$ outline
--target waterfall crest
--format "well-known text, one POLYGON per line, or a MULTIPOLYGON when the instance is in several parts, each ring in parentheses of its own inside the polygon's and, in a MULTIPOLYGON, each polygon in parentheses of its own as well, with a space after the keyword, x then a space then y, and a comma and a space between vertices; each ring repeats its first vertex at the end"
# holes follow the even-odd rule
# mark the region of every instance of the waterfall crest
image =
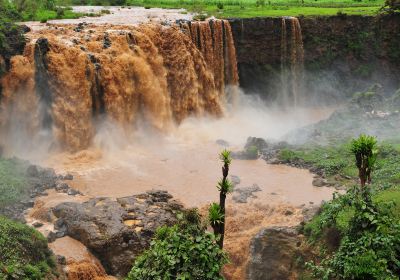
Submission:
POLYGON ((7 136, 0 140, 0 144, 6 147, 17 139, 32 139, 41 135, 40 131, 51 131, 52 145, 71 151, 77 151, 89 147, 96 132, 96 123, 106 117, 118 124, 128 133, 134 131, 139 122, 145 122, 150 127, 158 131, 168 130, 174 123, 178 123, 190 116, 200 116, 206 114, 219 117, 223 114, 222 104, 227 85, 238 85, 238 76, 235 49, 229 22, 224 20, 215 20, 208 22, 196 22, 170 26, 164 26, 157 24, 144 24, 137 26, 98 26, 85 24, 52 26, 29 34, 30 40, 22 56, 16 56, 11 59, 11 70, 0 80, 3 89, 0 107, 0 133, 7 136))

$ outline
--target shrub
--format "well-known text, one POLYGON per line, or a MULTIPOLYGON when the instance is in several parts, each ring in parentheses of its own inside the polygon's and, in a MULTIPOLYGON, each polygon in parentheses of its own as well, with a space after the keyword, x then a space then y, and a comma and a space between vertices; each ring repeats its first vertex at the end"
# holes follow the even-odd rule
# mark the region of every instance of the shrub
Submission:
POLYGON ((217 8, 220 10, 224 9, 224 5, 223 2, 218 2, 217 4, 217 8))
POLYGON ((17 222, 12 221, 3 217, 0 217, 0 246, 1 250, 0 259, 0 279, 7 279, 36 280, 45 279, 45 276, 52 272, 52 268, 56 267, 51 252, 48 247, 46 239, 38 232, 32 228, 17 222))
POLYGON ((220 274, 221 267, 227 262, 227 258, 218 245, 214 235, 205 231, 204 227, 200 225, 197 212, 193 212, 185 215, 176 226, 169 227, 165 226, 158 229, 154 239, 151 243, 150 248, 137 258, 133 267, 126 280, 148 280, 181 279, 198 279, 207 280, 224 279, 220 274))

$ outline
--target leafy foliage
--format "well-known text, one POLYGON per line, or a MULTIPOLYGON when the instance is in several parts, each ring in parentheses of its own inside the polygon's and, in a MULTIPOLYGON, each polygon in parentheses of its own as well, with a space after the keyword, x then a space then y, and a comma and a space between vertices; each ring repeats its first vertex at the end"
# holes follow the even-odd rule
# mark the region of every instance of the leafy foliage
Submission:
POLYGON ((359 171, 359 176, 361 183, 362 188, 367 181, 371 184, 371 173, 373 168, 376 161, 378 151, 376 147, 377 145, 377 141, 375 137, 362 134, 358 139, 353 139, 351 143, 351 150, 355 157, 356 161, 356 165, 359 171))
POLYGON ((224 214, 221 211, 220 205, 216 203, 212 203, 209 208, 209 210, 208 219, 211 226, 214 227, 222 223, 223 221, 224 214))
POLYGON ((398 279, 397 276, 400 270, 400 223, 393 214, 391 203, 373 202, 370 191, 366 191, 367 202, 354 191, 350 191, 345 195, 337 197, 333 201, 326 204, 321 214, 318 218, 317 227, 322 234, 324 228, 333 227, 341 228, 342 232, 342 238, 338 250, 331 255, 327 255, 319 264, 308 263, 309 268, 313 270, 314 276, 321 279, 398 279), (338 225, 338 218, 343 209, 350 207, 354 210, 345 228, 338 225))
POLYGON ((0 259, 0 279, 11 280, 36 280, 45 279, 45 276, 52 272, 52 269, 55 265, 51 252, 47 246, 47 241, 41 234, 32 228, 17 222, 12 221, 3 217, 0 217, 0 246, 1 250, 0 259))
POLYGON ((227 258, 217 244, 217 241, 213 234, 206 232, 203 226, 200 225, 199 220, 196 215, 192 213, 189 220, 187 214, 183 215, 179 223, 172 227, 163 227, 159 228, 154 239, 151 243, 150 249, 143 253, 136 261, 127 279, 132 280, 197 279, 201 280, 212 279, 223 279, 220 273, 222 266, 227 262, 227 258))
MULTIPOLYGON (((317 263, 310 262, 306 263, 317 279, 397 279, 400 271, 400 223, 394 207, 394 203, 380 200, 373 199, 371 187, 362 185, 362 192, 356 186, 343 195, 335 195, 333 200, 323 205, 321 213, 312 222, 305 226, 305 232, 315 241, 322 238, 327 229, 338 229, 340 233, 340 241, 337 249, 329 253, 321 251, 323 258, 321 262, 317 263)), ((356 156, 356 164, 358 168, 372 168, 376 160, 377 153, 376 148, 377 143, 374 137, 363 135, 352 141, 351 150, 356 156)), ((396 152, 386 148, 386 156, 396 152)), ((368 176, 368 170, 359 172, 364 172, 365 180, 368 176)))

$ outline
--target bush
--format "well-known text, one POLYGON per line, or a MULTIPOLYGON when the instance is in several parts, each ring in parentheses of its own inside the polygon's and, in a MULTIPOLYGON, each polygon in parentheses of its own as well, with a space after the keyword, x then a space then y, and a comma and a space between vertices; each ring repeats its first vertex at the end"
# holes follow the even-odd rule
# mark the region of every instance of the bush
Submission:
POLYGON ((224 5, 223 2, 218 2, 217 5, 217 7, 219 10, 223 10, 224 9, 224 5))
POLYGON ((205 232, 205 228, 200 225, 198 215, 196 213, 188 215, 176 225, 171 227, 164 226, 158 229, 154 239, 151 243, 149 250, 145 251, 136 261, 131 271, 128 276, 127 280, 148 280, 181 279, 200 279, 204 280, 209 279, 224 279, 220 274, 221 267, 228 261, 225 255, 219 248, 213 234, 205 232))
POLYGON ((36 280, 45 279, 47 274, 52 273, 55 264, 51 252, 48 247, 46 239, 37 231, 25 225, 10 220, 0 216, 0 246, 1 250, 0 259, 0 279, 7 279, 36 280))
POLYGON ((339 248, 333 254, 326 256, 317 266, 313 263, 307 263, 307 265, 313 272, 314 276, 320 279, 368 279, 372 280, 389 279, 397 279, 400 271, 400 223, 393 214, 393 203, 373 202, 370 191, 366 191, 362 198, 355 189, 344 195, 336 198, 324 206, 322 212, 310 225, 306 225, 305 232, 309 234, 314 238, 323 233, 324 229, 333 228, 340 228, 341 238, 339 248), (345 226, 338 224, 340 215, 344 211, 351 214, 345 226))

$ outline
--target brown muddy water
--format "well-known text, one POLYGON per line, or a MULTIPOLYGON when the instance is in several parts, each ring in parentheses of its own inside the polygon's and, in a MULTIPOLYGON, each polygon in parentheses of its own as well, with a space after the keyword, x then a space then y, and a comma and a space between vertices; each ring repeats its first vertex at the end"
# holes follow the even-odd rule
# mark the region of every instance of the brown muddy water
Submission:
MULTIPOLYGON (((219 199, 216 184, 221 175, 221 163, 217 155, 224 148, 215 143, 219 136, 225 136, 224 140, 230 143, 229 149, 240 151, 247 135, 279 137, 292 128, 314 122, 327 117, 332 111, 332 107, 319 110, 303 109, 289 115, 278 113, 271 109, 273 113, 257 112, 252 115, 247 108, 221 119, 192 119, 184 122, 166 136, 154 135, 143 132, 136 134, 135 145, 124 135, 114 131, 105 133, 102 129, 95 138, 96 147, 73 154, 55 154, 46 159, 46 165, 54 167, 59 172, 68 172, 74 175, 73 186, 89 197, 103 196, 118 197, 139 193, 152 189, 160 189, 167 190, 188 207, 199 207, 205 214, 207 205, 219 199), (264 120, 258 125, 252 118, 256 115, 264 120)), ((271 165, 262 160, 233 160, 229 174, 240 177, 240 184, 236 187, 247 187, 257 184, 261 189, 254 198, 249 198, 246 204, 234 202, 231 194, 227 202, 227 219, 225 248, 230 256, 231 263, 225 267, 224 272, 227 279, 245 279, 245 270, 248 259, 250 239, 263 227, 274 225, 297 225, 302 219, 302 205, 318 204, 331 198, 334 188, 320 188, 312 186, 313 175, 307 170, 299 169, 283 165, 271 165)))

